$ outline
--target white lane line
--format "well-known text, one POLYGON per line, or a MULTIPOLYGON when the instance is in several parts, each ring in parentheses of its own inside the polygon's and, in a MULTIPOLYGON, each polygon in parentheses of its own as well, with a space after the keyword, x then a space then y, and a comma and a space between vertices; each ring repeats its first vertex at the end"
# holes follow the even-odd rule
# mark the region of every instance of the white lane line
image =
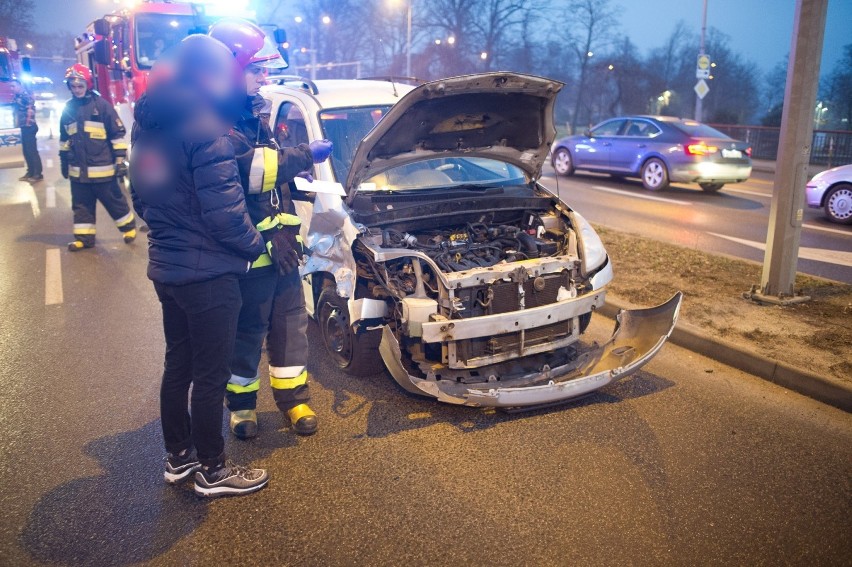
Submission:
MULTIPOLYGON (((803 247, 799 247, 798 256, 799 258, 834 264, 848 267, 852 267, 852 252, 803 247)), ((764 251, 766 246, 764 242, 757 242, 710 232, 708 234, 747 246, 764 251)))
POLYGON ((612 189, 608 187, 595 185, 591 187, 600 191, 631 197, 655 201, 678 205, 692 206, 694 203, 682 201, 634 193, 620 190, 612 189))
POLYGON ((812 230, 816 230, 833 233, 839 234, 847 236, 852 236, 852 231, 833 228, 825 227, 809 224, 802 224, 803 228, 807 228, 812 230))
POLYGON ((47 168, 52 168, 53 166, 53 159, 49 158, 46 159, 46 164, 47 168))
POLYGON ((52 248, 46 251, 45 291, 45 305, 49 305, 62 304, 64 299, 63 296, 60 249, 56 248, 52 248))
POLYGON ((731 188, 727 188, 722 191, 729 193, 735 193, 748 195, 760 197, 767 198, 771 199, 772 195, 771 193, 766 193, 754 191, 751 191, 743 189, 731 188))
POLYGON ((49 208, 56 208, 56 193, 55 188, 52 184, 45 187, 46 207, 49 208))

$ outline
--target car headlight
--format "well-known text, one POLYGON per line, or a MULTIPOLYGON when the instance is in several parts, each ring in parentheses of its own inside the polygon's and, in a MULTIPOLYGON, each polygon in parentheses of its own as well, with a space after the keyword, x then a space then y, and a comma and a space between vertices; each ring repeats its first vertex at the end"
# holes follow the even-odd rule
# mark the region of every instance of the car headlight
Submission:
POLYGON ((601 266, 606 262, 607 256, 605 248, 600 238, 590 224, 578 213, 573 211, 569 214, 577 236, 579 249, 581 256, 581 272, 584 276, 589 274, 601 266))

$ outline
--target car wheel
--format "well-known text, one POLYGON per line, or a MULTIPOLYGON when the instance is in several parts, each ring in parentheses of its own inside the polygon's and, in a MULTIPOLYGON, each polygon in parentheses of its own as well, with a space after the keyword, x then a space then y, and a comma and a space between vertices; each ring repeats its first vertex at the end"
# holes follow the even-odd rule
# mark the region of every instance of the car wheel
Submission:
POLYGON ((571 154, 566 148, 558 148, 554 154, 553 159, 553 165, 554 169, 558 175, 565 176, 573 175, 574 171, 575 171, 571 154))
POLYGON ((652 191, 657 191, 665 189, 669 184, 668 173, 664 162, 657 158, 651 158, 642 166, 641 177, 645 189, 652 191))
POLYGON ((700 187, 706 192, 714 193, 719 191, 723 187, 724 183, 699 183, 700 187))
POLYGON ((381 331, 374 330, 356 334, 350 325, 348 308, 346 300, 338 296, 334 287, 322 289, 317 306, 317 318, 326 351, 338 367, 348 374, 355 376, 367 376, 381 372, 384 367, 378 348, 381 338, 381 331))
POLYGON ((834 187, 826 194, 824 207, 825 213, 831 221, 843 224, 852 224, 852 185, 848 184, 841 184, 834 187))

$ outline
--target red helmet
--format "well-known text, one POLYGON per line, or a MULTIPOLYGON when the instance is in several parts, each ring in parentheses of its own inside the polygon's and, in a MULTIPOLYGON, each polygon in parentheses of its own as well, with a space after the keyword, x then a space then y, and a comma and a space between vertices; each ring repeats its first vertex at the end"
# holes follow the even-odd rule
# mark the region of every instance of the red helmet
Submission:
POLYGON ((252 65, 270 68, 287 68, 287 64, 281 56, 276 46, 266 35, 261 28, 249 21, 240 19, 223 19, 212 25, 209 32, 210 36, 218 40, 230 49, 242 69, 252 65))
POLYGON ((64 79, 66 86, 70 86, 70 82, 85 81, 88 90, 92 90, 94 86, 91 72, 87 66, 77 63, 67 69, 65 73, 64 79))

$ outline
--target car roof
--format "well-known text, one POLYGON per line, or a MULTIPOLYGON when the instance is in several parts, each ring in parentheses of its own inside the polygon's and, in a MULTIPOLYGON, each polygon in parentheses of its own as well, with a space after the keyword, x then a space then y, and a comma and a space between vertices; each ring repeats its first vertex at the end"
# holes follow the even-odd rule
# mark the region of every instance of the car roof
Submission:
POLYGON ((335 108, 359 106, 386 105, 393 105, 405 94, 415 87, 403 83, 377 80, 335 80, 331 79, 313 81, 293 79, 282 84, 265 85, 262 89, 262 93, 266 96, 275 96, 275 94, 284 94, 295 95, 302 100, 313 99, 320 108, 335 108))

